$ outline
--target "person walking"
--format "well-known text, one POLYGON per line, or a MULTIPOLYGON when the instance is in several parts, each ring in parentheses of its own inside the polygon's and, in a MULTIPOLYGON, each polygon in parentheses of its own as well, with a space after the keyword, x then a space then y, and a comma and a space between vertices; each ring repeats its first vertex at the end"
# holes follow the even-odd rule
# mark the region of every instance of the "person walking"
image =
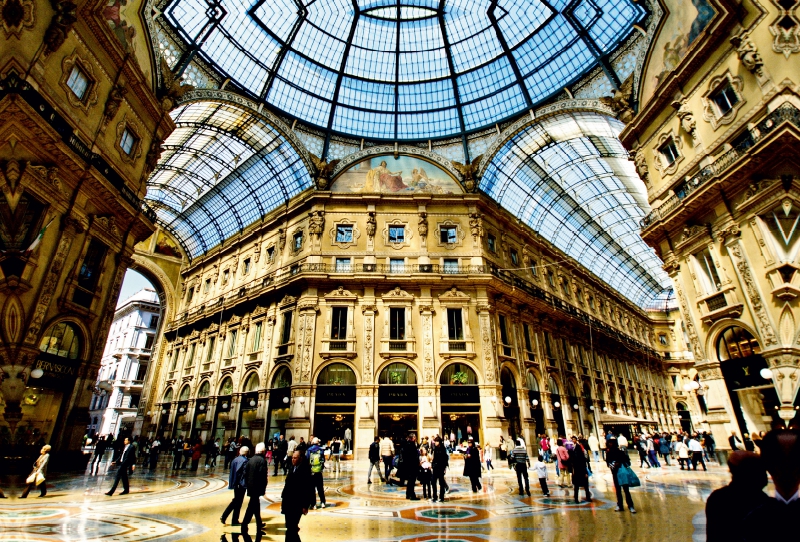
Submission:
POLYGON ((484 448, 484 459, 486 466, 487 474, 489 470, 493 470, 494 468, 492 464, 494 453, 494 449, 488 442, 484 448))
POLYGON ((35 462, 31 473, 26 480, 27 486, 19 498, 26 498, 31 490, 38 487, 40 491, 40 497, 46 496, 46 478, 47 468, 49 461, 51 445, 44 445, 40 451, 40 455, 35 462))
POLYGON ((310 468, 301 451, 294 450, 291 455, 284 485, 281 495, 281 512, 285 517, 286 533, 285 538, 286 542, 301 542, 299 535, 299 523, 302 516, 307 514, 310 507, 315 501, 313 485, 310 468))
MULTIPOLYGON (((123 447, 119 461, 119 465, 112 488, 105 494, 112 497, 120 481, 122 481, 123 491, 119 494, 124 495, 129 493, 129 469, 132 474, 135 470, 135 461, 136 463, 135 448, 126 437, 123 442, 123 447)), ((113 461, 111 465, 116 464, 113 461)))
POLYGON ((670 466, 670 439, 668 434, 664 433, 659 440, 659 452, 666 466, 670 466))
POLYGON ((423 489, 423 498, 428 499, 432 498, 431 486, 432 476, 431 463, 426 449, 421 447, 419 461, 419 479, 423 489))
POLYGON ((196 473, 198 469, 200 460, 203 452, 202 440, 199 438, 197 438, 191 450, 191 471, 196 473))
POLYGON ((371 474, 374 467, 377 472, 382 483, 386 481, 382 475, 380 464, 381 459, 380 450, 380 438, 377 436, 374 437, 374 442, 369 446, 368 455, 370 466, 368 470, 368 484, 372 484, 371 474))
MULTIPOLYGON (((414 501, 420 500, 415 493, 416 480, 419 473, 419 454, 416 443, 416 435, 410 434, 407 438, 406 442, 402 445, 402 455, 403 461, 398 467, 398 474, 401 479, 406 481, 406 499, 414 501)), ((480 462, 478 468, 480 471, 480 462)))
POLYGON ((449 465, 449 455, 443 442, 441 437, 437 436, 434 440, 432 467, 432 502, 437 502, 437 482, 439 489, 439 493, 438 502, 445 502, 445 494, 448 486, 444 478, 444 476, 449 465))
POLYGON ((241 531, 243 534, 247 533, 249 522, 255 518, 258 533, 262 532, 264 528, 261 516, 261 509, 260 498, 265 494, 268 483, 268 468, 265 457, 266 448, 264 443, 260 442, 255 447, 255 453, 247 462, 245 466, 245 482, 247 495, 249 500, 241 526, 241 531))
POLYGON ((539 480, 540 486, 544 496, 550 497, 550 494, 547 482, 547 464, 540 458, 534 463, 533 468, 539 480))
POLYGON ((675 444, 675 449, 677 453, 680 470, 689 470, 691 466, 690 452, 687 444, 683 438, 679 438, 675 444))
POLYGON ((646 465, 648 469, 652 467, 648 460, 647 455, 647 441, 643 434, 639 439, 639 440, 635 447, 638 453, 640 461, 640 468, 646 465))
POLYGON ((660 461, 659 463, 656 451, 655 442, 652 435, 647 434, 646 439, 646 446, 648 458, 651 467, 656 468, 661 468, 660 461))
POLYGON ((284 477, 287 473, 291 455, 296 447, 296 443, 292 440, 293 443, 291 447, 291 452, 289 449, 290 443, 286 440, 284 435, 280 435, 277 448, 277 455, 274 456, 274 475, 277 475, 279 465, 282 470, 284 477))
POLYGON ((235 442, 233 438, 229 437, 228 441, 226 443, 224 451, 225 458, 224 459, 224 469, 228 469, 231 462, 237 457, 236 454, 237 447, 235 442))
POLYGON ((530 467, 530 462, 524 442, 522 438, 517 438, 517 446, 511 451, 511 455, 517 477, 519 493, 520 496, 524 495, 523 490, 523 478, 524 480, 524 493, 531 497, 529 482, 528 468, 530 467))
POLYGON ((245 474, 246 466, 248 462, 247 455, 249 451, 247 447, 240 447, 239 454, 230 464, 228 489, 234 491, 234 496, 232 500, 226 508, 220 518, 221 524, 226 524, 227 517, 232 514, 233 519, 231 525, 236 526, 240 525, 240 512, 247 489, 245 474))
POLYGON ((600 444, 598 439, 593 432, 588 439, 589 449, 594 457, 594 462, 600 462, 600 453, 599 455, 600 448, 600 444))
POLYGON ((557 443, 556 454, 559 471, 559 486, 563 488, 571 486, 571 480, 569 456, 568 451, 563 440, 559 439, 557 443))
POLYGON ((331 466, 331 471, 338 474, 340 471, 340 456, 342 449, 342 443, 339 438, 335 436, 332 441, 330 450, 331 466))
POLYGON ((107 447, 107 442, 105 438, 99 437, 95 445, 94 454, 90 463, 90 474, 97 474, 97 470, 98 470, 106 451, 107 447))
POLYGON ((159 438, 155 437, 150 445, 149 464, 149 470, 151 473, 155 471, 157 467, 160 450, 161 446, 161 442, 159 438))
POLYGON ((391 439, 385 435, 380 444, 380 452, 384 465, 384 479, 388 480, 392 468, 392 464, 395 453, 394 445, 391 439))
POLYGON ((464 460, 464 476, 469 477, 471 483, 472 491, 477 492, 483 488, 480 482, 481 472, 480 450, 475 445, 474 441, 471 437, 468 442, 468 446, 464 460))
POLYGON ((613 437, 607 441, 606 462, 612 473, 612 477, 616 492, 617 502, 616 512, 620 512, 624 511, 622 493, 624 492, 627 505, 631 513, 636 513, 628 485, 621 485, 618 479, 618 473, 621 466, 630 467, 631 463, 630 458, 626 452, 619 448, 617 440, 613 437))
MULTIPOLYGON (((324 451, 319 444, 320 442, 319 438, 313 437, 311 441, 313 443, 306 452, 306 458, 310 465, 311 477, 312 485, 318 494, 320 499, 320 508, 326 508, 326 502, 324 490, 323 473, 325 460, 324 451)), ((316 511, 316 495, 310 508, 316 511)))
POLYGON ((728 439, 729 444, 731 451, 743 450, 742 442, 737 435, 735 430, 728 439))
POLYGON ((624 434, 620 434, 617 440, 617 443, 619 448, 622 452, 627 453, 628 445, 628 441, 624 434))
POLYGON ((179 437, 173 441, 173 459, 172 470, 180 470, 181 461, 183 450, 183 441, 181 437, 179 437))
POLYGON ((582 487, 585 492, 585 502, 592 502, 591 494, 589 490, 589 479, 588 460, 586 452, 582 445, 578 441, 577 437, 572 436, 573 446, 572 450, 569 450, 569 461, 572 474, 572 479, 574 490, 573 494, 575 503, 579 503, 579 491, 582 487))
POLYGON ((696 436, 694 436, 689 440, 688 445, 689 450, 691 453, 691 458, 693 470, 697 470, 698 463, 702 465, 704 471, 707 471, 707 468, 703 458, 703 449, 698 441, 696 436))

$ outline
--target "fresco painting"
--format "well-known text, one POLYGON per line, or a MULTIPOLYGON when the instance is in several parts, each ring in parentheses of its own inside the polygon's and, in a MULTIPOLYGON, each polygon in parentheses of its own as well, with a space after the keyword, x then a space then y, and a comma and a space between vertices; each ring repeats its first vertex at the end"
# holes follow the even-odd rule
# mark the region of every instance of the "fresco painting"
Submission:
POLYGON ((341 174, 330 189, 334 192, 367 193, 435 194, 457 194, 462 193, 460 186, 449 173, 429 162, 410 156, 401 156, 396 159, 392 155, 370 157, 356 164, 341 174))

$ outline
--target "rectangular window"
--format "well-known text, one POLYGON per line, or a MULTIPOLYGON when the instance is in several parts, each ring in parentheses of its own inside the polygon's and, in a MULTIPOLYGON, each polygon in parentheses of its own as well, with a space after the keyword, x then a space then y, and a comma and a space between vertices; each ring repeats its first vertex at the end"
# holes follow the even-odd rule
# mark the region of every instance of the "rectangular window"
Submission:
POLYGON ((251 351, 254 352, 260 351, 261 347, 262 331, 262 322, 257 322, 254 328, 253 335, 252 347, 251 351))
POLYGON ((211 283, 211 279, 207 279, 205 282, 204 287, 204 293, 206 293, 207 294, 210 290, 211 283))
POLYGON ((211 337, 207 343, 206 362, 210 362, 211 361, 214 354, 215 342, 215 337, 211 337))
POLYGON ((186 360, 186 367, 192 367, 194 363, 194 356, 196 347, 196 343, 194 343, 190 345, 189 353, 188 356, 186 360))
POLYGON ((294 251, 299 251, 302 249, 303 241, 303 236, 302 232, 299 232, 294 235, 293 239, 293 243, 294 251))
POLYGON ((548 271, 547 274, 547 279, 549 284, 551 288, 555 288, 555 279, 554 275, 552 271, 548 271))
POLYGON ((83 101, 86 95, 90 85, 90 80, 84 71, 76 65, 73 67, 67 80, 67 85, 73 93, 79 100, 83 101))
POLYGON ((667 166, 672 165, 677 159, 679 155, 675 142, 671 139, 670 139, 660 147, 659 146, 659 151, 664 159, 667 166))
POLYGON ((571 355, 571 350, 569 344, 566 339, 562 338, 561 339, 561 343, 564 359, 568 361, 571 361, 572 356, 571 355))
POLYGON ((714 262, 708 249, 705 249, 694 255, 696 261, 699 269, 698 277, 706 293, 712 293, 721 290, 721 281, 716 270, 714 262))
POLYGON ((285 344, 289 343, 291 339, 292 320, 293 312, 283 312, 283 318, 281 334, 281 344, 285 344))
POLYGON ((353 240, 353 225, 336 225, 336 243, 351 243, 353 240))
POLYGON ((251 260, 252 259, 248 258, 244 260, 243 265, 243 270, 242 274, 245 275, 249 274, 251 265, 251 260))
POLYGON ((535 260, 530 260, 530 269, 531 273, 534 277, 537 276, 537 264, 535 260))
POLYGON ((457 274, 459 271, 459 259, 444 259, 443 272, 447 274, 457 274))
POLYGON ((390 273, 405 273, 405 260, 402 258, 390 258, 390 273))
POLYGON ((658 335, 659 343, 662 345, 667 345, 667 338, 666 334, 660 334, 658 335))
POLYGON ((510 344, 508 335, 506 318, 503 314, 498 316, 499 323, 499 327, 501 342, 504 346, 510 344))
POLYGON ((236 350, 237 334, 238 334, 237 330, 231 330, 228 335, 228 343, 227 358, 231 358, 235 356, 236 350))
POLYGON ((187 304, 191 303, 193 298, 194 292, 194 288, 192 285, 187 291, 187 304))
POLYGON ((132 155, 138 141, 138 137, 131 131, 126 127, 123 131, 120 141, 119 145, 123 152, 128 155, 132 155))
POLYGON ((159 321, 159 315, 152 315, 150 319, 149 326, 149 328, 154 329, 158 327, 159 321))
POLYGON ((92 239, 90 243, 77 277, 77 285, 81 288, 90 291, 94 291, 96 287, 106 253, 108 248, 96 239, 92 239))
POLYGON ((523 324, 523 333, 525 344, 526 351, 533 352, 532 344, 529 325, 527 324, 523 324))
POLYGON ((514 249, 510 249, 510 257, 512 264, 517 265, 518 265, 518 254, 516 250, 514 249))
POLYGON ((448 328, 448 336, 450 341, 454 340, 459 341, 464 339, 463 330, 462 309, 458 308, 447 308, 448 328))
POLYGON ((547 358, 553 358, 552 340, 549 332, 545 331, 544 333, 545 351, 547 358))
POLYGON ((173 351, 171 363, 170 367, 170 371, 174 371, 175 370, 177 366, 178 355, 178 351, 177 349, 173 351))
POLYGON ((494 252, 496 252, 496 239, 494 235, 492 234, 488 234, 487 239, 487 244, 489 251, 494 252))
POLYGON ((729 113, 739 101, 739 99, 733 88, 729 83, 712 95, 711 99, 714 103, 717 109, 718 115, 722 117, 729 113))
POLYGON ((390 308, 390 340, 405 340, 405 308, 394 308, 390 308))
POLYGON ((223 284, 227 284, 229 280, 229 276, 230 274, 229 270, 225 269, 227 270, 223 271, 223 276, 222 280, 223 284))
POLYGON ((275 251, 274 247, 270 246, 272 247, 267 248, 266 255, 267 253, 267 259, 268 263, 272 263, 274 261, 275 251))
POLYGON ((144 348, 147 349, 151 349, 153 345, 154 341, 155 335, 151 334, 146 334, 146 338, 144 348))
POLYGON ((341 273, 348 273, 352 271, 351 264, 351 258, 336 258, 335 267, 335 271, 341 273))
POLYGON ((450 244, 457 243, 457 227, 448 225, 446 226, 440 226, 440 242, 443 243, 450 244))
POLYGON ((388 226, 388 239, 390 243, 405 243, 405 226, 388 226))
POLYGON ((331 336, 331 340, 345 340, 347 332, 347 321, 348 307, 332 307, 331 336))

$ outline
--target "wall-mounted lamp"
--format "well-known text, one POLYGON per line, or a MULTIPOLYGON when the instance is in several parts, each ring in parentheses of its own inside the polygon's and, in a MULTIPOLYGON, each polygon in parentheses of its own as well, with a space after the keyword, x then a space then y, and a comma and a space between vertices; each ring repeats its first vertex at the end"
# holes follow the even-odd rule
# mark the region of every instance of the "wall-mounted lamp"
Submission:
POLYGON ((44 372, 42 369, 38 367, 30 371, 30 377, 36 379, 40 378, 43 376, 44 372))
POLYGON ((589 408, 590 411, 594 411, 595 409, 596 408, 592 405, 590 405, 589 408))
POLYGON ((537 399, 533 399, 531 402, 531 403, 534 407, 538 406, 539 402, 537 399))
MULTIPOLYGON (((760 376, 765 379, 769 380, 773 378, 773 374, 771 370, 768 368, 764 368, 760 370, 760 376)), ((35 378, 39 378, 38 377, 34 377, 33 372, 32 370, 31 375, 31 376, 35 378)))
POLYGON ((205 411, 206 410, 206 406, 203 404, 202 403, 199 407, 200 412, 201 411, 205 411))
POLYGON ((510 396, 506 396, 504 399, 504 401, 506 405, 507 406, 511 404, 512 399, 510 396))
POLYGON ((228 404, 227 402, 223 402, 222 405, 221 405, 223 409, 227 409, 228 408, 228 404))
POLYGON ((182 413, 186 410, 185 409, 184 407, 180 407, 179 410, 180 413, 182 413))
POLYGON ((284 404, 288 404, 290 400, 289 397, 284 397, 282 400, 282 401, 284 404))
POLYGON ((253 399, 252 398, 249 402, 249 406, 254 407, 256 406, 256 401, 253 399))
POLYGON ((562 407, 561 406, 560 402, 556 401, 553 404, 554 407, 558 409, 558 408, 562 407))
POLYGON ((574 410, 578 410, 579 406, 578 404, 574 404, 572 405, 574 410))
POLYGON ((166 409, 162 409, 162 415, 166 415, 167 414, 167 410, 166 409))
POLYGON ((602 411, 604 412, 608 412, 608 407, 604 407, 606 406, 602 407, 602 411))

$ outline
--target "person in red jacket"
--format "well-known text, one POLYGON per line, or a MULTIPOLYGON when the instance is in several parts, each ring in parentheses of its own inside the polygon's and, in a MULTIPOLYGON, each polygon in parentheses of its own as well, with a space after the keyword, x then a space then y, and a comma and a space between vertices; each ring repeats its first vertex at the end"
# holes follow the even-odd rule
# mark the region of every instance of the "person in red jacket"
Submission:
POLYGON ((192 448, 192 456, 191 454, 192 463, 191 468, 192 472, 197 472, 199 466, 199 462, 201 457, 203 448, 202 444, 202 440, 198 438, 195 442, 192 448))

